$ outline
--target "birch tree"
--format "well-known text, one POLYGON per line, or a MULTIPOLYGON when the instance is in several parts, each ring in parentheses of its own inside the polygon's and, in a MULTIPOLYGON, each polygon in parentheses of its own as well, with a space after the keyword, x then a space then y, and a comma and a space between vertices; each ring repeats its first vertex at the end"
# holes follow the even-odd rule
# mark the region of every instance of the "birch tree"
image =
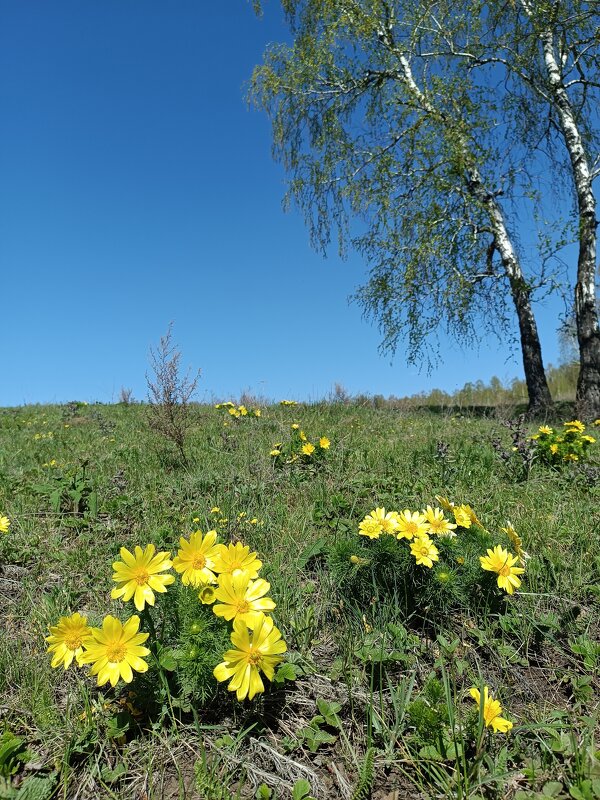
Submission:
POLYGON ((516 83, 528 103, 520 105, 522 112, 514 121, 525 127, 534 114, 548 121, 543 144, 554 153, 561 147, 566 153, 577 221, 578 260, 574 283, 574 310, 579 350, 580 369, 576 396, 579 413, 583 416, 600 417, 600 330, 596 298, 597 218, 594 182, 600 174, 600 143, 598 134, 600 119, 600 3, 577 0, 557 0, 549 1, 516 0, 503 15, 490 3, 489 14, 496 28, 490 49, 484 58, 478 57, 479 64, 501 64, 508 74, 507 95, 512 97, 516 83))
POLYGON ((367 313, 378 319, 383 335, 382 349, 394 352, 401 338, 406 340, 408 361, 436 360, 436 331, 451 335, 462 344, 473 344, 486 331, 503 337, 510 328, 510 307, 516 316, 531 411, 542 411, 551 405, 532 302, 535 292, 552 290, 558 282, 548 269, 549 258, 529 266, 524 263, 510 218, 517 198, 524 204, 527 187, 509 160, 499 139, 497 98, 473 76, 472 62, 455 54, 454 42, 481 38, 484 21, 480 16, 456 12, 456 4, 400 2, 389 0, 282 0, 293 34, 293 44, 271 46, 253 76, 251 95, 270 115, 273 127, 273 151, 290 175, 288 199, 297 202, 309 223, 313 244, 325 251, 335 231, 342 253, 350 242, 365 256, 370 268, 369 279, 356 296, 367 313))

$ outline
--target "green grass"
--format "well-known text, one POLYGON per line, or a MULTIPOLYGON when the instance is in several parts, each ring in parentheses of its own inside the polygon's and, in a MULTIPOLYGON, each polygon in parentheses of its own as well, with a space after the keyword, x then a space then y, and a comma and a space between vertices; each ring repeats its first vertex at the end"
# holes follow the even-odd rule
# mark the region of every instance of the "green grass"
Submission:
MULTIPOLYGON (((0 537, 0 736, 8 731, 23 740, 29 753, 8 766, 0 759, 0 798, 29 797, 28 793, 65 798, 161 798, 300 797, 304 779, 316 798, 396 798, 463 797, 508 798, 547 797, 600 798, 598 730, 600 563, 600 444, 592 445, 590 464, 553 469, 534 461, 527 475, 516 455, 505 464, 490 442, 499 437, 510 452, 510 434, 499 420, 346 404, 264 408, 261 418, 230 419, 212 407, 191 407, 195 422, 189 442, 187 466, 147 427, 143 405, 73 405, 0 409, 0 513, 11 517, 10 533, 0 537), (277 607, 274 613, 298 676, 295 681, 270 688, 252 703, 237 703, 224 686, 194 699, 173 697, 174 707, 161 714, 151 680, 98 689, 85 670, 51 670, 44 638, 59 616, 79 611, 97 625, 107 612, 123 617, 123 603, 110 600, 112 566, 120 547, 153 543, 174 553, 180 536, 217 526, 223 542, 240 539, 258 552, 277 607), (476 594, 458 601, 438 592, 407 607, 402 574, 385 595, 372 568, 366 566, 361 590, 345 579, 332 553, 375 552, 376 545, 357 535, 359 521, 376 506, 399 510, 435 505, 435 494, 470 504, 494 537, 510 519, 530 556, 519 594, 484 600, 486 574, 476 568, 476 594), (269 453, 274 443, 287 439, 296 420, 313 441, 326 434, 333 444, 320 470, 293 465, 275 470, 269 453), (515 726, 507 736, 483 731, 468 688, 487 684, 515 726), (142 713, 134 719, 123 714, 130 690, 142 713)), ((198 646, 187 636, 186 651, 198 646)))

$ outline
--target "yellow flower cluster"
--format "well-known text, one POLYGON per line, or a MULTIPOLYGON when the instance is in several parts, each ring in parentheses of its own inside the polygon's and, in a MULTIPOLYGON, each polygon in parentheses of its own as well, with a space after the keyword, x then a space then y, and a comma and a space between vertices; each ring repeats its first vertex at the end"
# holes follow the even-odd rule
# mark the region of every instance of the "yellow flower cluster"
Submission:
POLYGON ((286 463, 291 464, 299 461, 304 463, 313 462, 324 455, 330 449, 331 441, 327 436, 320 436, 315 445, 310 441, 307 436, 298 423, 291 424, 291 435, 288 443, 278 442, 273 445, 270 454, 274 459, 276 464, 286 463))
MULTIPOLYGON (((215 668, 214 675, 218 681, 230 680, 228 688, 236 692, 238 700, 251 699, 264 689, 261 672, 270 680, 287 647, 272 619, 264 614, 275 609, 275 602, 267 596, 271 584, 257 576, 263 564, 254 552, 240 542, 226 545, 217 542, 218 532, 196 530, 187 539, 181 536, 179 550, 172 561, 170 552, 158 552, 152 543, 143 548, 136 546, 133 553, 123 546, 120 550, 121 560, 113 563, 113 579, 116 584, 110 597, 126 602, 133 601, 137 611, 144 612, 146 605, 155 606, 155 593, 163 594, 175 580, 175 576, 167 571, 173 568, 181 577, 182 584, 199 590, 198 598, 203 604, 212 605, 214 614, 234 624, 230 640, 235 647, 224 654, 224 661, 215 668)), ((75 612, 71 617, 62 617, 46 639, 52 658, 51 667, 69 667, 74 660, 78 666, 91 663, 91 674, 97 676, 98 686, 110 682, 113 687, 121 679, 128 683, 133 679, 133 672, 145 672, 149 668, 144 658, 152 651, 142 646, 150 634, 139 632, 140 618, 134 615, 124 623, 109 615, 105 617, 101 628, 88 627, 86 618, 75 612)))
POLYGON ((54 439, 54 433, 50 431, 46 433, 36 433, 33 438, 37 441, 40 440, 54 439))
POLYGON ((564 431, 556 431, 549 426, 545 425, 540 426, 537 433, 529 437, 536 443, 536 451, 542 460, 551 465, 557 465, 567 462, 576 462, 586 458, 589 449, 596 441, 595 437, 585 433, 585 425, 580 420, 574 419, 563 424, 564 431))
POLYGON ((280 406, 286 407, 289 406, 294 406, 298 405, 297 401, 284 399, 280 401, 280 406))
MULTIPOLYGON (((377 507, 365 516, 359 524, 359 534, 370 539, 377 539, 383 534, 393 535, 400 540, 407 540, 411 553, 415 558, 416 564, 431 569, 434 562, 439 561, 439 550, 431 536, 450 539, 455 538, 457 529, 469 530, 473 524, 486 530, 469 504, 456 505, 443 496, 435 496, 442 508, 429 506, 420 511, 413 511, 407 508, 400 512, 387 510, 383 507, 377 507), (444 515, 444 511, 453 515, 454 523, 444 515)), ((524 566, 514 566, 519 562, 523 565, 529 556, 523 549, 521 539, 509 522, 506 528, 501 528, 515 548, 516 556, 499 545, 487 550, 486 556, 480 556, 481 569, 497 573, 497 586, 511 595, 521 584, 521 580, 518 576, 524 573, 524 566)), ((456 562, 464 564, 464 558, 460 557, 456 562)), ((354 557, 357 565, 364 560, 354 557)))
POLYGON ((281 655, 287 648, 271 618, 264 613, 275 609, 275 602, 267 596, 271 584, 257 576, 263 564, 254 552, 240 542, 228 545, 218 544, 216 531, 209 531, 203 536, 199 530, 188 541, 182 538, 179 552, 173 563, 175 570, 181 573, 183 583, 199 588, 199 599, 204 604, 212 604, 215 615, 233 623, 231 638, 234 648, 223 654, 224 661, 215 668, 214 675, 218 681, 230 680, 228 689, 235 692, 239 701, 247 697, 251 700, 258 693, 265 691, 260 672, 272 681, 275 666, 282 661, 281 655))
POLYGON ((8 533, 11 522, 7 516, 0 514, 0 533, 8 533))
POLYGON ((236 406, 232 401, 227 401, 227 402, 216 404, 214 409, 223 409, 232 417, 237 418, 250 416, 253 417, 261 417, 262 412, 260 408, 256 408, 248 409, 244 404, 236 406))

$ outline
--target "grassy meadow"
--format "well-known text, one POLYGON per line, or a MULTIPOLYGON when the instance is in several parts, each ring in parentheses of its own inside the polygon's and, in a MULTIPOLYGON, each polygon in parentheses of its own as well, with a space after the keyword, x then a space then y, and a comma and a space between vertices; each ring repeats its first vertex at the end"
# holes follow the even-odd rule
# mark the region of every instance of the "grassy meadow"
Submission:
MULTIPOLYGON (((439 413, 348 402, 262 407, 260 416, 231 416, 226 409, 193 405, 184 457, 148 425, 148 407, 142 404, 33 406, 0 410, 0 514, 11 521, 0 539, 0 800, 68 799, 255 798, 398 800, 405 798, 600 798, 598 695, 600 673, 600 443, 590 443, 586 457, 547 465, 529 439, 539 424, 507 427, 501 414, 439 413), (95 627, 109 614, 123 621, 136 612, 133 603, 111 598, 113 567, 121 549, 151 544, 175 557, 182 537, 215 529, 222 543, 241 542, 257 553, 276 608, 270 613, 288 647, 265 692, 241 701, 211 674, 230 645, 231 625, 177 578, 140 615, 150 651, 147 672, 100 687, 87 666, 53 667, 45 638, 60 619, 79 611, 95 627), (436 495, 470 507, 477 521, 455 528, 456 537, 432 535, 439 559, 417 565, 408 537, 359 535, 359 523, 375 509, 416 512, 441 506, 436 495), (499 544, 514 554, 509 523, 522 541, 521 584, 512 594, 498 587, 498 574, 481 568, 480 557, 499 544), (512 729, 494 731, 488 707, 469 692, 486 688, 501 705, 501 718, 512 722, 512 729), (301 430, 317 448, 316 453, 293 455, 301 430)), ((560 430, 572 417, 567 410, 546 424, 560 430)), ((600 439, 600 427, 589 426, 585 432, 600 439)))

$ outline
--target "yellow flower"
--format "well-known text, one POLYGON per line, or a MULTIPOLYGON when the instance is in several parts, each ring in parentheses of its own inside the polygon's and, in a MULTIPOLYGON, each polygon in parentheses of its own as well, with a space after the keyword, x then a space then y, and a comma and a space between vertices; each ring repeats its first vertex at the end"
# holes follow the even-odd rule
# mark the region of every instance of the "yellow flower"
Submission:
POLYGON ((374 518, 368 515, 359 523, 359 534, 362 535, 367 536, 371 539, 375 539, 379 537, 383 530, 381 522, 374 518))
POLYGON ((199 522, 200 521, 199 517, 194 517, 192 521, 195 524, 199 522))
POLYGON ((331 441, 326 437, 324 436, 319 438, 319 444, 320 448, 326 450, 330 448, 331 441))
POLYGON ((97 685, 101 686, 108 682, 114 687, 120 678, 128 684, 133 678, 133 671, 143 673, 147 671, 148 665, 142 658, 150 654, 150 650, 142 645, 148 637, 149 633, 139 633, 140 618, 136 615, 132 616, 124 625, 116 618, 109 615, 104 619, 102 628, 90 628, 91 637, 84 641, 84 652, 81 657, 81 663, 92 663, 91 674, 97 676, 97 685))
POLYGON ((221 509, 217 506, 215 506, 211 508, 210 513, 213 514, 217 514, 221 513, 221 509))
POLYGON ((305 455, 309 456, 313 454, 315 450, 315 449, 314 445, 309 442, 306 442, 302 447, 302 453, 305 455))
POLYGON ((190 535, 189 543, 184 537, 180 538, 180 549, 173 562, 173 566, 177 572, 182 574, 182 584, 197 587, 206 584, 215 582, 216 578, 214 571, 214 561, 219 551, 216 542, 218 534, 215 530, 208 531, 203 537, 202 531, 198 530, 190 535))
POLYGON ((433 543, 427 534, 423 534, 414 538, 410 544, 411 554, 415 556, 417 565, 422 565, 431 568, 434 562, 439 560, 438 550, 433 543))
POLYGON ((510 540, 521 563, 525 566, 525 562, 530 556, 523 549, 521 539, 510 522, 508 522, 506 528, 500 528, 507 536, 510 540))
POLYGON ((353 554, 354 555, 351 555, 349 560, 353 564, 357 566, 365 566, 369 564, 371 560, 364 558, 362 558, 358 556, 353 554))
POLYGON ((51 667, 56 668, 62 663, 65 669, 70 666, 74 658, 80 667, 83 650, 83 643, 91 634, 91 630, 87 624, 87 619, 77 612, 69 617, 61 617, 58 624, 49 628, 51 635, 44 640, 49 644, 47 653, 52 653, 51 667))
POLYGON ((458 526, 467 529, 471 527, 472 523, 471 516, 469 512, 470 509, 469 506, 462 504, 464 505, 456 506, 453 510, 453 514, 456 522, 458 526))
POLYGON ((507 593, 511 594, 521 585, 521 581, 517 576, 525 572, 524 568, 512 566, 518 561, 518 557, 512 555, 498 544, 494 549, 487 549, 487 556, 480 556, 481 567, 485 570, 498 573, 497 583, 499 588, 504 589, 507 593))
POLYGON ((254 413, 253 411, 255 417, 261 417, 261 409, 254 409, 254 413))
POLYGON ((301 430, 299 434, 300 439, 305 442, 307 441, 307 437, 304 431, 301 430))
POLYGON ((558 444, 554 443, 550 445, 550 451, 553 455, 557 453, 558 451, 558 444))
POLYGON ((251 552, 249 547, 239 542, 234 544, 224 545, 218 545, 217 555, 215 556, 213 570, 217 573, 234 575, 240 572, 247 572, 250 579, 256 578, 262 566, 262 562, 257 557, 257 552, 251 552))
POLYGON ((546 435, 550 435, 553 433, 553 429, 547 425, 543 425, 539 427, 539 433, 548 436, 546 435))
POLYGON ((300 426, 299 425, 298 423, 292 423, 291 425, 291 429, 294 430, 298 430, 300 426))
POLYGON ((251 634, 242 620, 234 620, 231 641, 235 648, 228 651, 223 655, 224 661, 214 669, 213 675, 219 682, 231 679, 227 690, 236 692, 237 699, 241 701, 247 697, 252 700, 256 694, 264 691, 264 685, 260 675, 261 670, 269 680, 273 679, 274 669, 283 659, 281 655, 287 648, 279 630, 275 627, 272 619, 263 615, 251 634))
POLYGON ((585 429, 585 425, 581 421, 577 420, 572 421, 563 423, 564 426, 572 430, 582 433, 585 429))
POLYGON ((275 448, 270 451, 270 456, 277 457, 277 456, 281 455, 281 451, 279 449, 275 448))
POLYGON ((595 438, 591 436, 586 434, 581 436, 581 439, 590 443, 595 443, 596 441, 596 439, 595 438))
POLYGON ((198 595, 199 600, 204 604, 209 605, 215 602, 216 596, 215 587, 210 585, 205 585, 200 591, 198 595))
POLYGON ((563 460, 568 461, 578 461, 579 459, 578 455, 577 455, 573 453, 568 453, 564 456, 563 460))
POLYGON ((273 609, 277 606, 272 599, 265 596, 270 588, 270 584, 263 579, 251 580, 249 574, 243 572, 235 574, 222 573, 219 577, 219 581, 215 596, 219 603, 212 608, 217 617, 222 617, 229 621, 235 619, 242 620, 248 628, 254 629, 265 612, 273 609))
POLYGON ((440 496, 436 495, 435 498, 439 504, 442 508, 444 510, 449 513, 453 512, 454 507, 454 503, 444 496, 440 496))
POLYGON ((484 690, 483 707, 481 700, 481 692, 473 686, 470 690, 470 695, 476 702, 480 710, 483 710, 483 718, 486 727, 492 727, 494 732, 499 732, 506 733, 512 729, 513 725, 511 721, 501 717, 502 709, 500 702, 494 699, 489 693, 488 687, 485 685, 484 690))
POLYGON ((147 603, 153 606, 155 602, 154 591, 165 594, 167 585, 174 583, 175 578, 172 574, 164 575, 158 574, 174 566, 169 552, 160 552, 155 555, 156 549, 153 544, 148 544, 143 552, 140 546, 135 546, 135 556, 123 546, 120 550, 121 560, 113 563, 114 574, 112 579, 118 584, 111 592, 111 598, 116 599, 120 598, 127 603, 133 596, 135 606, 138 611, 142 611, 147 603))
POLYGON ((385 508, 376 508, 375 510, 370 512, 368 516, 378 521, 381 525, 382 532, 393 535, 396 535, 399 527, 398 513, 394 511, 386 512, 385 508))
POLYGON ((0 515, 0 532, 4 533, 8 533, 9 528, 11 524, 11 522, 9 518, 5 516, 0 515))
POLYGON ((595 426, 600 426, 600 418, 593 421, 595 422, 591 423, 595 426))
POLYGON ((429 504, 424 512, 428 527, 429 532, 437 535, 453 537, 457 535, 452 531, 458 526, 445 518, 442 510, 438 508, 433 509, 429 504))
POLYGON ((428 533, 428 525, 425 516, 419 512, 412 512, 407 508, 397 516, 398 527, 396 531, 396 535, 398 539, 404 538, 411 539, 416 536, 428 533))

